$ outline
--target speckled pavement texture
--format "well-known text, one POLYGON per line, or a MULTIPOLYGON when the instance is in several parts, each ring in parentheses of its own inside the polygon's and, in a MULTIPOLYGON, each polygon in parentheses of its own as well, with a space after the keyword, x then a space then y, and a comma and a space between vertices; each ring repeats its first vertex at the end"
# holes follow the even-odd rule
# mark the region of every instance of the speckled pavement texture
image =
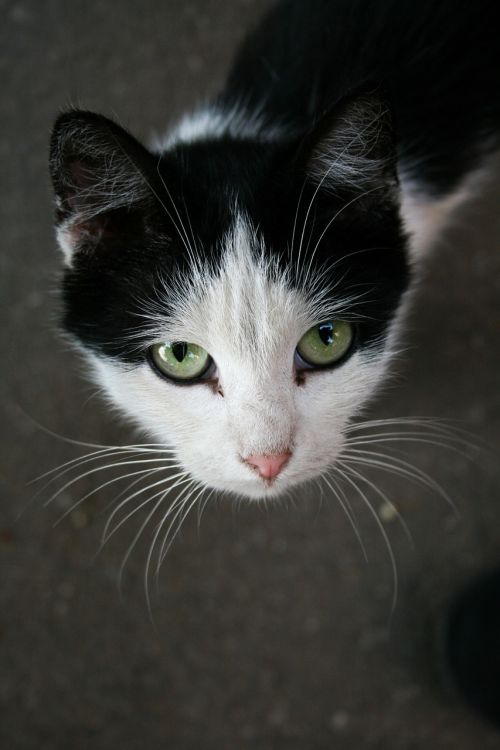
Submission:
POLYGON ((88 442, 122 444, 136 440, 80 376, 81 365, 54 332, 55 281, 59 260, 53 239, 46 144, 54 116, 71 103, 114 116, 146 140, 220 85, 237 41, 266 4, 259 0, 175 0, 110 2, 0 1, 1 128, 0 139, 2 173, 0 279, 2 285, 0 571, 0 750, 209 750, 327 750, 499 749, 500 735, 469 713, 441 671, 440 642, 443 614, 454 591, 480 571, 500 562, 500 486, 498 454, 500 446, 500 233, 498 184, 486 189, 435 250, 410 316, 410 329, 396 379, 370 410, 373 416, 429 415, 456 420, 489 447, 475 460, 427 444, 403 445, 407 458, 441 483, 459 506, 459 520, 437 494, 383 473, 375 478, 399 508, 413 535, 413 548, 374 494, 370 496, 393 546, 399 575, 397 608, 391 619, 392 574, 380 530, 359 499, 353 497, 369 559, 367 565, 339 504, 313 489, 290 505, 234 507, 227 499, 208 505, 199 526, 193 513, 170 551, 152 599, 153 627, 145 603, 143 572, 151 534, 143 536, 125 568, 121 596, 116 585, 121 561, 142 519, 132 520, 96 555, 114 485, 104 488, 55 526, 66 509, 98 484, 94 475, 67 489, 46 509, 30 479, 84 452, 39 428, 88 442))

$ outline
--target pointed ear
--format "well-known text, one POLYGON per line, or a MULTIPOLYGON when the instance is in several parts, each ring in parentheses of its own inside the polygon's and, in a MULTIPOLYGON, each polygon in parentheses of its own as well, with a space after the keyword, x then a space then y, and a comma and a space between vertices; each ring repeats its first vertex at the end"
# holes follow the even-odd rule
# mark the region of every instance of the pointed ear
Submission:
POLYGON ((392 188, 396 183, 396 155, 389 107, 376 92, 358 94, 342 102, 330 113, 323 117, 309 137, 306 146, 306 170, 312 182, 337 194, 354 193, 369 191, 383 193, 383 187, 392 188))
POLYGON ((74 253, 82 248, 90 252, 106 236, 112 234, 120 225, 119 219, 152 200, 151 183, 154 166, 154 157, 136 140, 118 125, 104 117, 86 111, 72 111, 59 117, 53 129, 50 150, 50 171, 56 198, 56 221, 58 241, 69 264, 74 253))

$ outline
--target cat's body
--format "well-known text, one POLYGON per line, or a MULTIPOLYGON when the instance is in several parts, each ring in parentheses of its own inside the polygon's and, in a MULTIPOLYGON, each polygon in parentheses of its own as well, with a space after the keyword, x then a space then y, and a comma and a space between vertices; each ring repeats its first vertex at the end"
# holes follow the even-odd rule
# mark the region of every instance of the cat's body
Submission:
POLYGON ((66 329, 82 345, 97 378, 114 404, 166 446, 201 485, 252 497, 273 496, 330 470, 343 452, 351 421, 386 376, 404 298, 412 283, 412 266, 488 166, 489 157, 500 145, 500 78, 499 11, 493 1, 414 4, 376 0, 299 1, 280 2, 241 50, 223 93, 209 106, 183 121, 152 154, 112 122, 86 112, 71 112, 57 120, 52 142, 51 169, 58 202, 58 239, 68 261, 63 284, 66 329), (207 363, 204 370, 182 381, 171 374, 190 357, 207 363))

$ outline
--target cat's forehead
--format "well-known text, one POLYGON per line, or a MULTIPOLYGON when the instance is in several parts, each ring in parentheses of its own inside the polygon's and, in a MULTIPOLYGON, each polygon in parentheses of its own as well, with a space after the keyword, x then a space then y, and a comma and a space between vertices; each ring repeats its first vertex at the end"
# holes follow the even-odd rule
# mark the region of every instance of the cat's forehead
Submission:
POLYGON ((236 354, 242 357, 251 352, 253 357, 267 357, 292 345, 315 322, 335 314, 346 299, 335 299, 307 284, 299 287, 291 281, 297 277, 294 258, 278 259, 267 251, 264 240, 244 214, 238 213, 233 225, 221 241, 220 253, 217 260, 194 256, 190 273, 186 275, 175 275, 161 280, 154 304, 144 311, 150 318, 155 337, 190 341, 214 350, 236 354))

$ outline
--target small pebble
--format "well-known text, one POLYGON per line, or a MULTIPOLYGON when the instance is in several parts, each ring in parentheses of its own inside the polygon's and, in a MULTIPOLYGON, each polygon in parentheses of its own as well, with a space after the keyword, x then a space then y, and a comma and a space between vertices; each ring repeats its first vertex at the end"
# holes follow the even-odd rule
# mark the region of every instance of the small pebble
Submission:
POLYGON ((87 514, 82 510, 75 510, 70 517, 72 523, 75 529, 80 529, 88 525, 89 520, 87 514))
POLYGON ((335 731, 342 731, 346 729, 349 723, 350 719, 349 714, 344 710, 338 710, 333 714, 331 718, 330 723, 332 727, 335 731))
POLYGON ((383 523, 391 523, 395 521, 398 517, 398 511, 396 507, 392 504, 386 502, 379 506, 378 512, 379 516, 383 523))

